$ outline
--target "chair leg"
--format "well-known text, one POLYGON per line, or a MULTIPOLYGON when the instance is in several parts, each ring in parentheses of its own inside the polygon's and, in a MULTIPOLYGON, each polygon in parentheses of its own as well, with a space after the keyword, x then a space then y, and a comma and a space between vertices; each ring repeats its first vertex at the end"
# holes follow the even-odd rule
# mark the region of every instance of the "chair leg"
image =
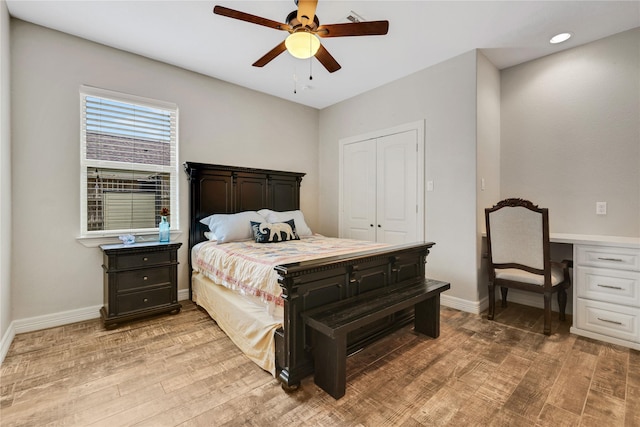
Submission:
POLYGON ((559 308, 559 320, 561 321, 565 321, 566 319, 565 313, 566 309, 567 301, 567 294, 565 288, 560 288, 557 296, 559 308))
POLYGON ((488 313, 488 317, 487 315, 488 320, 492 320, 494 319, 495 311, 495 286, 493 282, 489 282, 488 288, 489 308, 488 313))
POLYGON ((545 292, 544 295, 544 335, 551 335, 551 296, 552 296, 550 292, 545 292))
POLYGON ((501 307, 506 308, 507 306, 507 298, 508 288, 504 287, 501 287, 501 291, 502 299, 501 307))

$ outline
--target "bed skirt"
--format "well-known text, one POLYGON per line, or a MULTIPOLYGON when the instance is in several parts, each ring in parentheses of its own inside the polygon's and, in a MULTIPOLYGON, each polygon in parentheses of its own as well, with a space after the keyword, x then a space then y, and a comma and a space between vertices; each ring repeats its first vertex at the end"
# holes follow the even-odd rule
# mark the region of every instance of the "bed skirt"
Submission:
POLYGON ((276 373, 275 362, 275 330, 281 327, 283 322, 282 306, 274 313, 270 313, 264 302, 258 298, 241 295, 223 286, 216 284, 200 273, 192 272, 192 300, 199 306, 205 309, 208 313, 241 351, 259 366, 270 373, 275 377, 276 373))

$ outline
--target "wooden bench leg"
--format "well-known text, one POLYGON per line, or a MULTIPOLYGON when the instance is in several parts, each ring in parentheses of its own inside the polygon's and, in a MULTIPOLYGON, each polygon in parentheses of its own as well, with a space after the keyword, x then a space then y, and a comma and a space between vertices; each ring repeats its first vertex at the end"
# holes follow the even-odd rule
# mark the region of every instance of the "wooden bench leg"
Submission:
POLYGON ((333 339, 321 333, 314 331, 315 336, 314 353, 314 383, 336 399, 338 399, 345 395, 346 387, 346 335, 340 336, 333 339))
POLYGON ((437 339, 440 333, 440 294, 438 293, 431 298, 422 302, 415 304, 415 310, 414 327, 415 331, 437 339))

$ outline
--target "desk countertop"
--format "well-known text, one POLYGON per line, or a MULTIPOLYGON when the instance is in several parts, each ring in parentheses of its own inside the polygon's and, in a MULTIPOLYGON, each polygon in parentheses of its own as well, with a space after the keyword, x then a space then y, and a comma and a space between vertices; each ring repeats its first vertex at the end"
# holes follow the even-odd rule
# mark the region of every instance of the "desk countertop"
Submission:
POLYGON ((640 237, 628 237, 616 236, 594 235, 570 234, 558 233, 550 233, 550 242, 557 243, 580 244, 588 244, 600 246, 610 246, 634 248, 640 248, 640 237))

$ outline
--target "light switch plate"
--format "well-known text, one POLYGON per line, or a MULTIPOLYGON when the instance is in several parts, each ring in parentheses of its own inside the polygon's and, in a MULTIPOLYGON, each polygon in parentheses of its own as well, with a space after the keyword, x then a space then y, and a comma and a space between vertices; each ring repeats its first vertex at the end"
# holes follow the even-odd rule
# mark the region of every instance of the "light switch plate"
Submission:
POLYGON ((607 213, 607 202, 596 202, 596 214, 599 215, 606 215, 607 213))

